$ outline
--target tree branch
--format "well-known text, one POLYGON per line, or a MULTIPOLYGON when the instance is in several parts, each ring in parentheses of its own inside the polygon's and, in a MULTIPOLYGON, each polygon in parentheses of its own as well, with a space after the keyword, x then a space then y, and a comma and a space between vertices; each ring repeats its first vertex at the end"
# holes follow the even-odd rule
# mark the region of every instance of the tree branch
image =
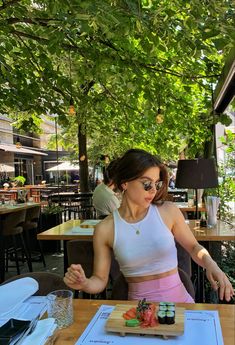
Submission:
POLYGON ((3 4, 4 5, 0 6, 0 11, 6 9, 6 8, 11 6, 21 1, 19 0, 12 0, 8 2, 4 1, 3 0, 3 4))

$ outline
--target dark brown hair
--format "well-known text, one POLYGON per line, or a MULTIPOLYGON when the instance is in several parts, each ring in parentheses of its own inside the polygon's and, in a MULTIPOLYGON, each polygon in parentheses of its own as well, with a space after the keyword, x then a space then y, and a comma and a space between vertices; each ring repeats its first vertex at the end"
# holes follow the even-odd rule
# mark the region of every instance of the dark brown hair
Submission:
POLYGON ((116 160, 111 161, 105 170, 103 176, 103 180, 105 185, 109 185, 109 184, 113 183, 113 177, 117 168, 118 163, 119 159, 114 159, 116 160))
POLYGON ((113 181, 121 192, 123 190, 122 185, 123 183, 134 180, 142 176, 146 170, 152 167, 159 167, 160 171, 160 179, 163 183, 161 188, 157 192, 155 197, 151 203, 156 203, 160 200, 164 200, 166 196, 168 187, 168 175, 167 170, 165 166, 158 157, 155 156, 144 150, 138 149, 130 149, 119 159, 117 167, 115 173, 113 177, 113 181))

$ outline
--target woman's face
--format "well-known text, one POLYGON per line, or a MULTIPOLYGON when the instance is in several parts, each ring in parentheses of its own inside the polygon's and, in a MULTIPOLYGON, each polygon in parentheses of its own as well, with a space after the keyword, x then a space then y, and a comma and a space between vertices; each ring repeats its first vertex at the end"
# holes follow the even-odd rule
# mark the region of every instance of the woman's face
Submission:
POLYGON ((125 194, 126 196, 129 200, 137 205, 144 207, 148 207, 154 198, 157 192, 158 184, 160 177, 160 171, 159 167, 151 167, 145 171, 141 177, 132 181, 127 182, 122 185, 124 190, 126 190, 125 194))

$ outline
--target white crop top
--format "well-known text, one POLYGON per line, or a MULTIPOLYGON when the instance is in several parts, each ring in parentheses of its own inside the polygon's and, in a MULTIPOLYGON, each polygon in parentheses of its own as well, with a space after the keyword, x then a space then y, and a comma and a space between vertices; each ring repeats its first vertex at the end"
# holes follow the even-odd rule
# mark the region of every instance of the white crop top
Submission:
POLYGON ((116 259, 119 263, 121 271, 125 277, 132 277, 152 275, 170 271, 178 266, 177 255, 177 250, 175 244, 174 237, 163 221, 156 206, 151 204, 147 213, 144 219, 137 223, 129 223, 122 219, 117 209, 113 212, 114 220, 114 237, 113 250, 116 259))

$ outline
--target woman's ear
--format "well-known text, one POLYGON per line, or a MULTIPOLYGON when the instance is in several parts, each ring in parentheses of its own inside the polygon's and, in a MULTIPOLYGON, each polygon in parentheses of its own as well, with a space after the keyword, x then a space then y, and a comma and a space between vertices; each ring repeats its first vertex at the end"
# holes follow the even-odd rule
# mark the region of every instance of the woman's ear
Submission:
POLYGON ((127 182, 121 184, 122 190, 123 191, 125 191, 127 188, 127 182))

